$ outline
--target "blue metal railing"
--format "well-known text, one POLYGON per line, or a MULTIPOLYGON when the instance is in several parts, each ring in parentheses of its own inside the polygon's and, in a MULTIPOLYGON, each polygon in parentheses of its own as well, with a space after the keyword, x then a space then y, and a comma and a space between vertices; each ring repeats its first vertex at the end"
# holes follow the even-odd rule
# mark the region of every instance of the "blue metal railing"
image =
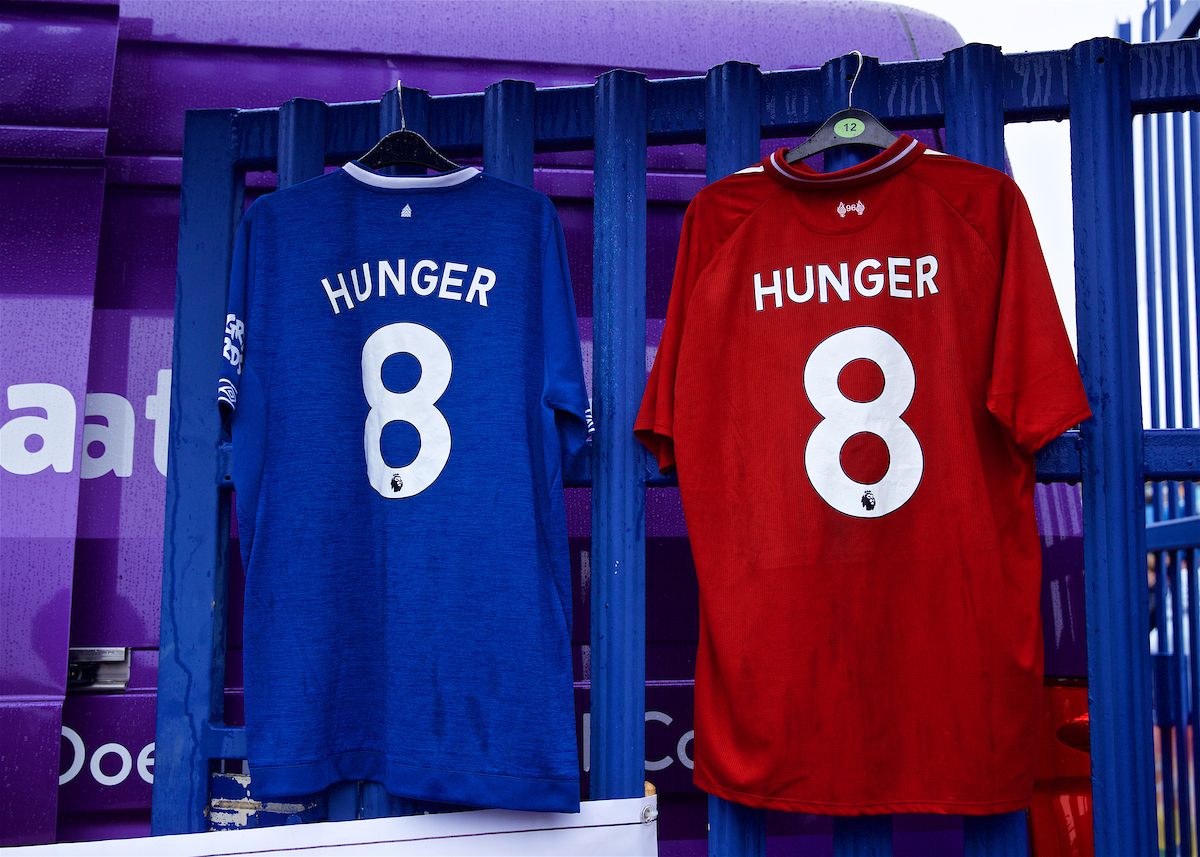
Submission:
MULTIPOLYGON (((1195 409, 1196 369, 1193 351, 1196 322, 1189 309, 1189 254, 1194 267, 1193 282, 1200 282, 1200 219, 1200 185, 1194 171, 1200 167, 1200 116, 1162 113, 1141 118, 1144 301, 1146 324, 1146 393, 1149 404, 1148 422, 1152 428, 1193 428, 1196 424, 1195 409)), ((1198 487, 1193 483, 1170 480, 1150 485, 1148 543, 1154 576, 1153 591, 1157 609, 1153 655, 1155 699, 1154 716, 1161 735, 1161 837, 1166 857, 1195 854, 1192 844, 1197 812, 1190 789, 1197 761, 1194 742, 1189 750, 1188 730, 1197 733, 1197 711, 1200 706, 1200 659, 1196 652, 1200 620, 1200 604, 1197 599, 1200 523, 1196 508, 1198 487)), ((1200 17, 1200 3, 1192 2, 1181 8, 1178 1, 1150 0, 1141 20, 1141 42, 1158 42, 1195 33, 1200 17)))
MULTIPOLYGON (((1200 43, 1134 45, 1098 38, 1066 50, 1006 57, 992 46, 967 45, 939 60, 884 64, 867 61, 855 89, 855 100, 895 130, 945 125, 949 151, 994 165, 1002 164, 1004 122, 1070 118, 1080 364, 1095 419, 1050 445, 1038 458, 1040 479, 1083 481, 1095 834, 1099 854, 1157 854, 1143 503, 1145 478, 1200 479, 1200 432, 1188 427, 1142 431, 1134 253, 1132 114, 1200 107, 1200 43)), ((710 181, 758 160, 760 138, 810 134, 834 108, 845 105, 850 58, 841 56, 820 69, 764 73, 738 62, 716 67, 704 77, 652 82, 629 72, 609 72, 593 85, 538 90, 505 80, 482 94, 431 98, 416 89, 403 91, 405 122, 453 158, 482 156, 486 169, 527 184, 532 178, 534 151, 595 150, 594 403, 597 431, 591 469, 593 562, 591 795, 596 798, 641 795, 644 772, 644 487, 664 482, 652 473, 630 430, 645 378, 645 146, 706 141, 710 181)), ((229 454, 213 403, 231 249, 247 169, 276 169, 283 187, 361 153, 398 124, 397 93, 389 92, 379 103, 327 104, 297 99, 275 110, 189 112, 185 130, 160 658, 153 829, 156 834, 206 830, 211 759, 245 758, 245 732, 223 724, 225 586, 229 519, 229 454)), ((710 854, 764 854, 763 812, 710 801, 710 854)), ((1027 849, 1023 813, 965 821, 966 854, 1017 853, 1027 849)), ((891 819, 839 819, 835 828, 835 852, 891 854, 891 819)), ((401 811, 377 795, 329 802, 330 817, 401 811)))

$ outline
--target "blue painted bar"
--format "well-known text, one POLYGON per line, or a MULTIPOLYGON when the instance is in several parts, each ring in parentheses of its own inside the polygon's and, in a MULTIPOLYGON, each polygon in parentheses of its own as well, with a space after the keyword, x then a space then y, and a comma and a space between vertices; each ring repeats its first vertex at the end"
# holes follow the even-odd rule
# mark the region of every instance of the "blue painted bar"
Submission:
MULTIPOLYGON (((875 58, 849 54, 829 60, 822 68, 822 108, 826 118, 852 105, 880 117, 879 61, 875 58)), ((879 150, 864 146, 844 145, 824 152, 823 172, 831 172, 855 165, 877 154, 879 150)))
POLYGON ((391 795, 381 783, 370 781, 363 781, 359 783, 358 794, 357 818, 362 819, 402 816, 410 816, 415 814, 415 801, 391 795))
MULTIPOLYGON (((1132 49, 1133 112, 1139 114, 1171 109, 1192 109, 1200 95, 1200 40, 1169 44, 1134 45, 1132 49), (1178 64, 1179 72, 1164 76, 1162 69, 1167 62, 1178 64)), ((1068 118, 1066 51, 1052 51, 1004 56, 1004 113, 1007 122, 1068 118)), ((942 59, 878 65, 880 99, 874 114, 894 131, 938 125, 944 113, 942 59)), ((767 137, 809 134, 828 117, 821 100, 796 95, 814 92, 820 69, 767 71, 762 74, 762 133, 767 137)), ((534 138, 539 152, 589 149, 594 133, 594 103, 592 86, 568 86, 538 90, 534 138)), ((705 76, 649 82, 649 144, 701 143, 705 137, 704 110, 705 76)), ((484 95, 474 94, 429 97, 419 90, 411 90, 427 99, 427 139, 450 157, 476 156, 482 151, 484 95)), ((378 109, 376 102, 328 105, 331 130, 327 138, 328 155, 333 158, 358 155, 378 139, 379 131, 369 118, 356 116, 359 111, 378 109), (353 145, 346 136, 347 130, 362 137, 353 145)), ((272 169, 277 147, 276 109, 239 111, 236 121, 239 128, 237 158, 241 165, 253 169, 272 169)), ((408 125, 424 134, 416 124, 405 86, 408 125)))
MULTIPOLYGON (((380 138, 391 132, 407 128, 423 134, 427 123, 428 96, 421 98, 418 91, 402 90, 399 86, 390 89, 381 96, 378 107, 377 132, 369 139, 352 148, 352 158, 368 152, 380 138), (414 126, 409 126, 406 108, 413 113, 414 126)), ((410 165, 394 165, 382 168, 381 172, 391 175, 404 175, 425 174, 426 170, 410 165)), ((341 115, 330 115, 327 119, 327 131, 344 128, 347 124, 341 115)), ((351 141, 345 140, 346 144, 352 145, 351 141)), ((329 141, 327 133, 327 150, 329 141)))
MULTIPOLYGON (((1160 408, 1159 359, 1157 348, 1159 342, 1157 313, 1152 310, 1157 304, 1159 270, 1155 258, 1155 231, 1151 220, 1147 220, 1144 236, 1145 277, 1144 281, 1147 324, 1148 360, 1149 381, 1148 386, 1151 428, 1158 428, 1160 408)), ((1143 213, 1148 216, 1153 212, 1154 198, 1154 149, 1153 122, 1149 116, 1142 118, 1142 165, 1143 187, 1143 213)), ((1151 40, 1150 26, 1154 7, 1149 4, 1142 17, 1141 37, 1143 41, 1151 40)), ((1159 505, 1160 486, 1153 486, 1156 510, 1159 505)))
MULTIPOLYGON (((848 54, 828 61, 822 68, 822 105, 826 117, 851 106, 867 111, 878 117, 880 112, 880 64, 876 58, 848 54)), ((869 857, 890 857, 893 852, 892 822, 891 815, 835 818, 833 844, 835 857, 862 855, 869 857)), ((840 146, 824 153, 824 171, 829 172, 850 167, 878 154, 878 149, 861 146, 840 146)))
POLYGON ((1191 548, 1200 543, 1200 516, 1193 515, 1147 524, 1147 547, 1149 551, 1165 551, 1191 548))
POLYGON ((210 759, 245 759, 247 755, 247 741, 245 729, 240 727, 231 727, 221 724, 207 723, 203 728, 198 742, 202 752, 210 759))
POLYGON ((534 175, 534 118, 535 86, 528 81, 504 80, 487 86, 484 98, 484 110, 483 169, 489 174, 526 187, 532 187, 534 175))
POLYGON ((891 814, 853 817, 834 817, 833 822, 833 857, 890 857, 893 853, 893 827, 891 814))
MULTIPOLYGON (((951 154, 999 170, 1005 169, 1003 82, 1004 58, 999 47, 980 44, 970 44, 945 53, 946 147, 951 154)), ((1028 831, 1024 812, 992 816, 965 816, 963 820, 964 849, 966 857, 984 857, 992 854, 1029 855, 1028 831)))
POLYGON ((326 816, 328 821, 343 821, 356 819, 358 810, 359 786, 359 781, 341 781, 332 784, 325 789, 326 816))
POLYGON ((1076 270, 1076 293, 1080 368, 1094 416, 1083 424, 1084 540, 1087 594, 1087 640, 1095 837, 1097 854, 1157 855, 1148 624, 1141 417, 1134 241, 1129 46, 1120 40, 1102 38, 1080 43, 1069 51, 1070 126, 1076 270))
POLYGON ((599 77, 595 88, 593 390, 592 409, 596 427, 593 446, 591 644, 591 799, 641 797, 644 793, 645 727, 645 451, 631 432, 645 384, 646 182, 647 85, 643 74, 614 70, 599 77))
POLYGON ((709 795, 708 802, 709 835, 708 840, 708 854, 712 857, 752 857, 766 854, 765 810, 742 805, 709 795))
POLYGON ((946 151, 959 157, 1000 170, 1005 166, 1003 84, 1004 58, 1000 48, 991 45, 969 44, 945 53, 946 151))
POLYGON ((1143 434, 1145 447, 1144 457, 1145 465, 1145 474, 1148 479, 1176 479, 1195 480, 1200 478, 1200 432, 1192 429, 1169 429, 1145 430, 1143 434))
POLYGON ((279 188, 287 187, 322 174, 325 166, 326 106, 324 102, 296 97, 280 107, 278 112, 279 134, 279 145, 277 175, 279 188))
POLYGON ((231 128, 234 110, 190 111, 186 114, 173 355, 173 366, 190 368, 172 373, 169 462, 167 477, 156 735, 156 761, 151 823, 155 834, 205 831, 207 824, 210 761, 198 739, 204 727, 223 717, 224 665, 224 622, 216 623, 215 615, 224 616, 228 541, 229 493, 218 491, 220 425, 213 392, 219 372, 219 348, 225 315, 225 290, 217 285, 227 281, 233 236, 243 197, 235 177, 231 128))
MULTIPOLYGON (((762 76, 756 66, 737 62, 728 62, 710 69, 705 78, 706 181, 711 183, 761 160, 760 143, 762 76)), ((709 814, 709 835, 708 852, 711 857, 766 857, 765 812, 735 804, 710 794, 708 802, 709 814)))
POLYGON ((1007 857, 1028 857, 1030 850, 1028 821, 1025 810, 1003 814, 984 816, 964 816, 963 821, 964 847, 964 857, 993 857, 998 854, 1007 857))
MULTIPOLYGON (((1190 716, 1189 721, 1194 736, 1200 735, 1200 595, 1200 548, 1193 544, 1188 564, 1190 570, 1189 592, 1193 594, 1190 605, 1189 618, 1189 635, 1190 647, 1187 667, 1188 675, 1190 716)), ((1200 217, 1193 216, 1190 240, 1193 254, 1193 282, 1196 289, 1196 306, 1200 312, 1200 217)), ((1200 169, 1200 113, 1192 111, 1189 115, 1189 156, 1193 171, 1200 169)), ((1197 514, 1197 501, 1200 494, 1200 487, 1194 484, 1186 488, 1184 514, 1190 516, 1197 514)), ((1190 187, 1191 209, 1192 213, 1200 213, 1200 181, 1193 180, 1190 187)), ((1193 740, 1191 761, 1192 771, 1200 771, 1200 741, 1193 740)), ((1190 428, 1193 424, 1188 416, 1184 424, 1190 428)), ((1186 383, 1195 384, 1195 380, 1189 379, 1186 383)), ((1200 367, 1192 367, 1199 372, 1200 367)))
POLYGON ((1175 427, 1175 391, 1174 378, 1175 358, 1174 349, 1169 346, 1174 328, 1173 311, 1170 289, 1171 271, 1171 255, 1169 231, 1169 210, 1168 187, 1171 182, 1167 153, 1168 143, 1167 116, 1160 114, 1154 117, 1155 131, 1157 141, 1156 158, 1159 191, 1157 211, 1159 228, 1157 245, 1158 259, 1158 288, 1155 295, 1156 301, 1147 305, 1148 315, 1157 309, 1161 314, 1161 324, 1159 342, 1150 341, 1151 348, 1163 345, 1160 357, 1161 379, 1157 376, 1151 378, 1151 382, 1159 387, 1165 414, 1153 413, 1151 421, 1151 427, 1175 427))
MULTIPOLYGON (((326 122, 327 107, 324 102, 297 98, 285 103, 279 110, 279 158, 278 173, 279 187, 283 188, 323 174, 325 163, 326 122)), ((328 819, 332 821, 355 820, 358 810, 357 783, 353 781, 341 781, 333 784, 326 789, 328 819)))
MULTIPOLYGON (((1168 175, 1160 176, 1162 182, 1169 180, 1173 189, 1175 228, 1175 270, 1178 323, 1173 331, 1164 324, 1164 351, 1177 353, 1179 378, 1178 392, 1179 416, 1171 407, 1167 414, 1167 426, 1192 426, 1193 384, 1191 366, 1191 341, 1188 306, 1187 223, 1186 151, 1184 145, 1184 117, 1178 112, 1170 115, 1172 150, 1172 168, 1168 175), (1172 342, 1172 332, 1178 334, 1178 346, 1172 342)), ((1185 615, 1181 569, 1185 558, 1181 551, 1172 556, 1172 571, 1167 581, 1173 607, 1171 618, 1171 659, 1172 686, 1177 690, 1171 698, 1174 747, 1175 780, 1178 784, 1177 807, 1172 807, 1170 800, 1165 801, 1164 814, 1165 819, 1178 819, 1178 839, 1182 853, 1189 854, 1195 815, 1189 784, 1190 755, 1186 725, 1188 720, 1188 699, 1182 688, 1186 687, 1187 663, 1184 642, 1185 615)), ((1184 512, 1179 482, 1169 481, 1167 485, 1169 518, 1178 519, 1184 512)), ((1183 486, 1182 495, 1190 494, 1192 486, 1183 486)), ((1168 387, 1175 387, 1174 376, 1167 378, 1168 387)), ((1170 304, 1169 294, 1164 290, 1165 303, 1170 304)), ((1164 757, 1168 751, 1164 734, 1164 757)), ((1174 836, 1169 831, 1168 844, 1174 836)), ((1193 602, 1188 609, 1197 609, 1193 602)), ((1168 831, 1175 825, 1168 822, 1168 831)), ((1200 544, 1199 538, 1192 544, 1200 544)))
POLYGON ((739 62, 727 62, 709 70, 705 78, 706 181, 710 183, 761 161, 760 140, 762 75, 757 66, 739 62))

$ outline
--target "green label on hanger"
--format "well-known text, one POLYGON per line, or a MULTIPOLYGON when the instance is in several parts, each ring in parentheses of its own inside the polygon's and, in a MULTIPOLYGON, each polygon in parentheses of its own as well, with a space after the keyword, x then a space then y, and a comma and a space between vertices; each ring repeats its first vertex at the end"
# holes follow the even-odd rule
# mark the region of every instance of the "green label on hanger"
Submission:
POLYGON ((862 120, 855 118, 847 118, 837 122, 834 126, 834 131, 837 136, 845 138, 854 138, 862 134, 865 129, 865 124, 862 120))

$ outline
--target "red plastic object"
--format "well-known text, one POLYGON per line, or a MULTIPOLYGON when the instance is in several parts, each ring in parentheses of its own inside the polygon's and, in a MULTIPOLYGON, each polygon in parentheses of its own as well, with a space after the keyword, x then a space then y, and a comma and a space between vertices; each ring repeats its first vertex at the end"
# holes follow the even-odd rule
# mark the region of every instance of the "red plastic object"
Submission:
POLYGON ((1091 765, 1088 749, 1090 727, 1087 708, 1087 688, 1055 685, 1044 688, 1043 726, 1038 751, 1038 765, 1030 817, 1031 857, 1092 857, 1095 853, 1092 818, 1091 765))

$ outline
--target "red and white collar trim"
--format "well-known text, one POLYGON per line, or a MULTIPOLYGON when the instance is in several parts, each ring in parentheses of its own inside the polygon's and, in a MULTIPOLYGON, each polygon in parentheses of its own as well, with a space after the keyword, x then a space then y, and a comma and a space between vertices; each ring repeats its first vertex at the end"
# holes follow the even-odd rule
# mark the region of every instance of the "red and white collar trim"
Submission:
POLYGON ((782 185, 799 189, 829 189, 846 187, 874 182, 903 170, 925 151, 926 145, 908 135, 901 135, 894 144, 874 157, 860 164, 841 170, 829 173, 819 173, 801 161, 790 165, 785 159, 788 149, 782 148, 768 156, 762 163, 765 172, 782 185))

